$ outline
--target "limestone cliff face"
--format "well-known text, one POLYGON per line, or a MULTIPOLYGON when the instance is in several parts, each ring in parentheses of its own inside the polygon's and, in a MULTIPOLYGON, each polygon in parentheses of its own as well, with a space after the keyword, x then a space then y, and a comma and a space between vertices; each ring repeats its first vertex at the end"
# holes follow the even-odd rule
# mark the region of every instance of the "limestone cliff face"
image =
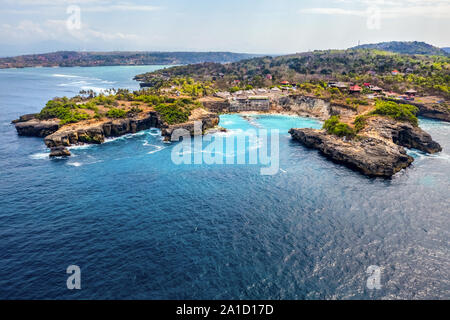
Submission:
MULTIPOLYGON (((450 108, 445 104, 426 104, 410 101, 401 101, 400 103, 412 105, 418 108, 418 116, 433 119, 450 122, 450 108)), ((391 101, 399 103, 399 101, 394 99, 386 98, 383 100, 391 101)))
POLYGON ((277 107, 281 107, 283 111, 295 113, 299 115, 304 115, 316 117, 320 119, 325 120, 334 115, 339 115, 342 117, 350 117, 356 115, 356 111, 342 106, 332 104, 328 101, 323 99, 313 97, 298 95, 290 95, 288 96, 284 96, 275 101, 274 102, 277 107))
POLYGON ((89 120, 78 123, 67 125, 59 128, 59 120, 47 120, 43 121, 36 119, 31 115, 22 117, 21 119, 14 121, 18 134, 23 135, 41 137, 45 137, 44 142, 51 151, 50 156, 70 156, 70 152, 65 148, 72 145, 83 144, 101 144, 109 137, 116 137, 152 128, 160 128, 165 140, 170 141, 173 130, 180 128, 184 128, 194 134, 194 121, 199 121, 201 124, 201 133, 210 128, 216 126, 219 122, 219 118, 217 114, 210 113, 206 111, 202 112, 197 112, 194 118, 185 123, 174 125, 169 125, 165 123, 157 112, 153 111, 152 112, 144 113, 128 118, 112 120, 89 120))
POLYGON ((419 116, 434 119, 450 122, 450 111, 449 107, 442 105, 436 105, 432 106, 420 105, 420 104, 416 106, 419 108, 419 116))
POLYGON ((14 124, 19 135, 23 136, 44 137, 51 134, 55 132, 59 129, 59 120, 48 120, 42 121, 35 118, 35 115, 26 115, 17 120, 13 121, 14 124))
POLYGON ((328 134, 323 130, 305 129, 291 129, 290 133, 294 139, 298 141, 305 146, 319 150, 323 155, 332 160, 343 164, 351 168, 359 171, 368 176, 390 177, 401 170, 407 167, 413 162, 413 158, 407 155, 404 148, 393 143, 388 142, 382 139, 378 139, 371 137, 365 137, 361 139, 345 140, 336 136, 328 134))
POLYGON ((191 137, 197 134, 203 134, 206 130, 214 127, 219 124, 219 117, 215 114, 210 114, 205 116, 200 119, 197 119, 201 125, 197 133, 195 127, 195 121, 190 121, 185 123, 167 126, 163 126, 161 129, 162 136, 164 137, 166 141, 172 141, 172 133, 177 129, 184 129, 190 132, 191 137))
MULTIPOLYGON (((325 120, 334 115, 339 115, 343 118, 356 116, 356 111, 344 106, 330 103, 329 101, 315 97, 306 96, 295 94, 283 95, 272 97, 270 99, 270 109, 273 111, 293 113, 303 116, 310 117, 314 117, 325 120)), ((212 112, 219 113, 234 112, 245 111, 243 109, 246 111, 255 111, 268 112, 269 107, 264 105, 258 106, 254 106, 250 108, 244 107, 244 108, 237 107, 240 103, 236 101, 229 101, 224 99, 215 101, 217 100, 202 101, 204 107, 212 112)))
POLYGON ((381 117, 375 117, 368 120, 365 128, 359 133, 362 135, 379 137, 387 140, 404 147, 417 149, 427 153, 434 153, 442 151, 441 145, 434 141, 430 135, 419 127, 416 127, 406 122, 399 122, 389 118, 381 117))
POLYGON ((116 137, 130 133, 134 133, 154 127, 159 127, 161 123, 159 116, 156 112, 150 112, 145 114, 134 117, 114 120, 84 122, 84 123, 65 126, 54 133, 45 137, 44 142, 49 148, 52 148, 60 146, 69 146, 82 143, 93 144, 100 144, 104 142, 107 137, 116 137))
POLYGON ((404 147, 417 149, 427 153, 436 153, 442 150, 441 146, 431 138, 431 136, 420 128, 405 122, 399 122, 389 118, 383 117, 369 118, 364 129, 360 132, 358 137, 351 140, 338 137, 327 133, 323 130, 305 129, 291 129, 290 132, 293 138, 309 148, 313 148, 318 150, 328 158, 344 164, 349 167, 353 168, 369 176, 373 176, 390 177, 402 169, 407 167, 413 162, 413 158, 407 155, 404 147))

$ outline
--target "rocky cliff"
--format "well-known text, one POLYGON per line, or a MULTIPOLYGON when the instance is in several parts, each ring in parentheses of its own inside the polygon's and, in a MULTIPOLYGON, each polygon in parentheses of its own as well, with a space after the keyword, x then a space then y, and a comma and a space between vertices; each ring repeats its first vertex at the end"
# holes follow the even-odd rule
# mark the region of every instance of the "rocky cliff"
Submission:
POLYGON ((398 122, 388 118, 377 117, 369 120, 366 126, 361 132, 359 136, 353 139, 348 139, 329 134, 324 130, 304 129, 290 129, 291 136, 305 146, 319 150, 323 155, 332 160, 343 164, 359 171, 366 175, 371 176, 390 177, 402 169, 406 168, 413 162, 413 158, 407 155, 404 147, 417 149, 429 153, 435 153, 443 150, 437 142, 433 141, 430 135, 418 127, 415 127, 408 123, 398 122))
POLYGON ((18 120, 14 120, 13 122, 19 135, 23 136, 44 137, 49 135, 55 132, 59 129, 59 120, 55 119, 56 120, 47 120, 43 121, 36 119, 34 114, 22 116, 18 120))
MULTIPOLYGON (((450 122, 450 109, 447 104, 427 104, 414 102, 405 100, 400 102, 404 104, 409 104, 414 106, 418 108, 418 116, 433 119, 450 122)), ((386 98, 384 100, 396 102, 398 103, 399 101, 394 99, 386 98)))
POLYGON ((389 118, 380 117, 369 118, 364 129, 360 133, 361 135, 379 137, 386 140, 407 148, 413 148, 428 153, 434 153, 442 151, 441 146, 436 142, 432 138, 429 134, 419 127, 416 127, 406 122, 399 122, 389 118))
POLYGON ((444 105, 422 105, 418 104, 417 106, 419 109, 419 113, 418 115, 423 117, 440 120, 448 122, 450 122, 450 110, 448 106, 444 105))
POLYGON ((274 101, 275 108, 281 108, 282 111, 295 113, 301 116, 312 116, 324 120, 328 119, 330 116, 337 115, 341 116, 341 118, 352 117, 356 116, 356 111, 344 106, 333 104, 326 100, 314 97, 299 95, 287 95, 289 96, 284 96, 274 101))
POLYGON ((62 146, 69 146, 83 143, 90 144, 100 144, 104 142, 107 137, 116 137, 130 133, 135 133, 139 131, 149 129, 153 127, 160 127, 161 123, 159 116, 156 112, 150 112, 134 117, 114 120, 88 121, 83 122, 70 125, 64 126, 57 131, 45 137, 44 141, 48 148, 52 148, 62 146))
POLYGON ((332 160, 343 164, 364 174, 369 176, 390 177, 402 169, 406 168, 413 162, 413 158, 407 155, 405 149, 395 144, 371 137, 367 137, 360 139, 348 140, 346 141, 336 136, 328 134, 323 130, 305 129, 291 129, 290 133, 294 139, 298 141, 305 146, 319 150, 323 155, 332 160))
POLYGON ((109 137, 116 137, 152 128, 160 128, 165 140, 170 141, 173 130, 177 128, 185 128, 194 134, 194 121, 201 122, 202 132, 217 125, 219 121, 219 117, 215 114, 207 112, 197 112, 195 117, 185 123, 174 125, 169 125, 162 121, 160 116, 157 112, 153 111, 152 112, 142 113, 136 116, 120 119, 115 119, 89 120, 59 127, 59 120, 37 120, 34 115, 24 116, 17 120, 13 121, 19 135, 40 137, 44 137, 44 142, 51 151, 50 156, 69 156, 70 152, 65 148, 73 145, 82 144, 101 144, 109 137))
POLYGON ((194 136, 198 134, 203 134, 208 129, 215 127, 219 124, 219 118, 217 114, 209 114, 199 119, 180 124, 165 126, 162 127, 161 130, 162 135, 166 141, 172 141, 171 137, 174 130, 179 129, 184 129, 190 132, 191 136, 194 136), (201 126, 199 132, 196 132, 195 127, 195 121, 201 122, 201 126))

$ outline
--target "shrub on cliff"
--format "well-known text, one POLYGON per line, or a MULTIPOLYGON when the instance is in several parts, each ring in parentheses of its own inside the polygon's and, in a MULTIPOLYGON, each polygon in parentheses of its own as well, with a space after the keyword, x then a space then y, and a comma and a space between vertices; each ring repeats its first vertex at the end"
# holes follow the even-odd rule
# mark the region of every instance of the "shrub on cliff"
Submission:
POLYGON ((56 118, 61 120, 60 123, 61 126, 65 124, 71 123, 75 123, 80 121, 89 119, 90 117, 88 114, 82 111, 83 107, 78 105, 73 101, 65 97, 63 98, 59 98, 48 101, 46 105, 37 116, 38 119, 43 120, 51 119, 56 118))
POLYGON ((114 95, 110 95, 106 96, 102 94, 100 94, 100 95, 92 99, 91 102, 97 105, 101 105, 108 106, 115 105, 116 100, 116 96, 114 95))
POLYGON ((356 117, 354 123, 356 133, 357 132, 361 131, 366 125, 366 121, 367 117, 363 115, 361 115, 356 117))
POLYGON ((108 111, 106 114, 108 118, 113 118, 115 119, 124 118, 127 116, 127 112, 125 110, 116 108, 113 108, 109 110, 108 111))
POLYGON ((55 99, 48 101, 45 107, 41 111, 37 117, 42 120, 50 119, 55 118, 62 119, 69 115, 70 115, 70 110, 75 108, 75 103, 71 102, 69 99, 64 97, 60 99, 55 99))
POLYGON ((323 126, 323 130, 324 129, 329 133, 337 136, 344 137, 344 136, 349 137, 354 137, 355 135, 355 131, 348 125, 344 123, 340 122, 340 120, 339 116, 333 116, 326 120, 323 126))
POLYGON ((83 120, 87 120, 91 118, 88 114, 80 112, 74 111, 70 111, 69 115, 61 119, 60 126, 71 123, 76 123, 83 120))
POLYGON ((375 109, 368 115, 376 115, 387 116, 400 121, 406 121, 411 123, 416 126, 418 126, 418 119, 416 115, 418 111, 418 108, 412 105, 404 104, 399 104, 395 102, 391 101, 377 100, 375 109))
POLYGON ((235 86, 233 88, 232 86, 229 90, 230 93, 234 93, 241 90, 239 87, 235 86))
POLYGON ((142 112, 143 110, 138 107, 134 106, 127 112, 127 116, 134 116, 142 112))
POLYGON ((169 124, 174 124, 186 122, 189 118, 190 114, 190 111, 185 108, 184 108, 179 104, 159 104, 159 105, 155 107, 155 110, 160 113, 161 116, 163 120, 169 124))

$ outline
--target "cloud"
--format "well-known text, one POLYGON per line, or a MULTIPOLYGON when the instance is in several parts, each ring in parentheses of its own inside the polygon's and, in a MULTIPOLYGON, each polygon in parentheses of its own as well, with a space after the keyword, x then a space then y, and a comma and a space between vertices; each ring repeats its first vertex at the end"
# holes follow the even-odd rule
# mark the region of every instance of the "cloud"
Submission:
POLYGON ((79 6, 82 12, 109 12, 118 11, 125 12, 123 11, 146 12, 160 10, 164 8, 158 6, 134 4, 135 3, 109 0, 0 0, 0 4, 3 3, 14 5, 13 9, 7 8, 3 8, 1 12, 5 12, 17 14, 27 14, 42 13, 43 7, 46 7, 45 10, 59 10, 70 5, 75 5, 79 6), (19 7, 27 7, 25 8, 17 8, 19 7))
POLYGON ((309 8, 299 10, 300 14, 310 14, 343 16, 355 16, 366 17, 373 13, 374 8, 378 11, 383 19, 392 19, 404 17, 415 17, 438 18, 450 18, 450 1, 434 0, 430 0, 426 1, 422 0, 400 0, 395 2, 391 1, 375 0, 376 1, 356 0, 334 0, 345 5, 345 8, 341 7, 309 8), (351 9, 347 9, 347 7, 351 7, 351 9))
POLYGON ((33 42, 38 41, 59 40, 63 39, 68 42, 81 42, 88 43, 102 41, 100 42, 129 41, 136 41, 140 40, 140 37, 134 34, 129 34, 118 32, 104 32, 91 28, 88 24, 83 24, 80 30, 70 30, 67 26, 66 20, 48 20, 42 23, 38 23, 28 20, 24 20, 15 25, 7 24, 1 25, 0 38, 1 42, 9 42, 26 41, 33 42))
POLYGON ((110 5, 100 6, 84 7, 80 7, 82 11, 87 12, 101 12, 122 11, 136 11, 140 12, 145 11, 155 11, 163 9, 160 7, 148 5, 140 5, 124 4, 120 4, 118 5, 110 5))
POLYGON ((365 16, 367 15, 366 11, 360 10, 350 10, 339 8, 309 8, 307 9, 302 9, 301 8, 300 13, 305 14, 309 14, 330 15, 342 15, 361 16, 365 16))

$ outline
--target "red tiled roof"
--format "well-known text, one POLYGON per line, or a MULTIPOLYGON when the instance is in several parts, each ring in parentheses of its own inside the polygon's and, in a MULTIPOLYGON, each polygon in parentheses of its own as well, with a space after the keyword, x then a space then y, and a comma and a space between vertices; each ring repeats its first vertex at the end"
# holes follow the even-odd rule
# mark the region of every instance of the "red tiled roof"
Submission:
POLYGON ((361 91, 362 89, 360 86, 356 85, 355 86, 351 86, 350 89, 352 91, 361 91))

